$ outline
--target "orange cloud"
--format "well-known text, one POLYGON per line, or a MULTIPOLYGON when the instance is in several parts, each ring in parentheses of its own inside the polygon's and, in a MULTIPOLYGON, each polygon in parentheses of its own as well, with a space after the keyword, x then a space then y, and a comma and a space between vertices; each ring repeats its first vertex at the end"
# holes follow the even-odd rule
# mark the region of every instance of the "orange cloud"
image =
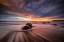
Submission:
POLYGON ((26 21, 46 21, 59 20, 63 20, 64 18, 57 18, 57 16, 54 16, 50 17, 52 16, 46 17, 40 17, 31 13, 24 12, 22 13, 17 12, 5 11, 10 14, 15 14, 19 16, 20 18, 18 19, 24 19, 26 21), (22 16, 26 18, 21 18, 22 16))
MULTIPOLYGON (((31 13, 25 12, 27 11, 22 10, 22 13, 21 10, 24 5, 23 1, 21 0, 22 4, 21 5, 16 1, 18 0, 0 0, 0 3, 6 6, 7 7, 8 7, 14 10, 18 10, 16 11, 8 11, 6 10, 4 11, 10 14, 15 14, 19 16, 20 17, 24 16, 26 18, 19 18, 22 19, 26 20, 30 21, 28 20, 35 21, 47 21, 58 20, 61 19, 59 20, 64 20, 64 18, 57 18, 57 16, 55 16, 49 17, 51 16, 47 17, 40 17, 37 15, 35 15, 31 13)), ((20 2, 20 1, 19 0, 19 2, 20 2)))

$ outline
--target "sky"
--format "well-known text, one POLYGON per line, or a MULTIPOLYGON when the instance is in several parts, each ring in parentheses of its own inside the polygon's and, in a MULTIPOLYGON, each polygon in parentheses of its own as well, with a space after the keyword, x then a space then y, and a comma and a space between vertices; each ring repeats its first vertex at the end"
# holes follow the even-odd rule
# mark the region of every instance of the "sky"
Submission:
POLYGON ((0 21, 46 21, 59 20, 64 20, 64 0, 0 0, 0 21))

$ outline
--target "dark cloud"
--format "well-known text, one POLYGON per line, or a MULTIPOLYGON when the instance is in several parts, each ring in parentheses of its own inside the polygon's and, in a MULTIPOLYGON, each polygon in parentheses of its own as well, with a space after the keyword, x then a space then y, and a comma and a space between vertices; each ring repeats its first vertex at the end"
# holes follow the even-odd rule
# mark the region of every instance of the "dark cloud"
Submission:
POLYGON ((3 14, 5 9, 4 4, 3 6, 0 2, 0 15, 2 12, 3 14))
POLYGON ((5 13, 5 10, 10 11, 17 12, 21 12, 22 14, 22 10, 24 12, 32 13, 41 17, 53 16, 57 16, 63 18, 64 18, 64 0, 16 0, 10 1, 12 0, 6 0, 8 3, 9 4, 11 5, 8 7, 7 8, 5 4, 4 6, 1 2, 0 7, 0 13, 5 13), (10 9, 10 7, 11 7, 11 8, 10 9))
POLYGON ((0 3, 0 14, 6 14, 6 11, 14 11, 12 12, 16 11, 15 12, 17 11, 12 9, 11 8, 4 5, 0 3))
POLYGON ((45 0, 45 1, 39 4, 38 7, 35 7, 36 10, 35 11, 32 7, 33 10, 31 11, 36 14, 38 14, 42 17, 49 16, 57 16, 61 15, 64 16, 63 13, 64 15, 64 0, 45 0))

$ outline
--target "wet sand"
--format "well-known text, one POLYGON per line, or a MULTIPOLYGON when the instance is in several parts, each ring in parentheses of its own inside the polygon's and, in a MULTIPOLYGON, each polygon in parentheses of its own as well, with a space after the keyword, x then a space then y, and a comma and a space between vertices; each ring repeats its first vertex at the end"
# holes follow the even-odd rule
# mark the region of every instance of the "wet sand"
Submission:
POLYGON ((18 31, 11 31, 0 40, 0 42, 63 42, 57 39, 55 37, 54 38, 51 36, 50 35, 44 35, 45 32, 45 30, 43 30, 44 32, 41 31, 42 29, 40 29, 40 30, 39 29, 34 29, 34 30, 20 31, 19 29, 18 31), (38 30, 39 30, 39 31, 38 30), (40 31, 40 32, 39 31, 40 31))
POLYGON ((0 42, 51 42, 51 41, 43 37, 32 31, 28 31, 30 30, 26 31, 12 31, 10 32, 1 39, 0 42))
MULTIPOLYGON (((32 30, 28 30, 28 31, 21 31, 22 30, 10 31, 10 32, 8 32, 3 38, 0 39, 0 42, 63 42, 64 39, 64 28, 62 28, 59 26, 59 29, 58 26, 51 26, 51 25, 49 26, 49 25, 46 26, 46 25, 43 25, 42 24, 40 25, 39 23, 38 25, 34 25, 35 27, 34 27, 35 29, 32 30), (43 26, 45 26, 43 27, 43 26), (46 27, 44 28, 44 27, 46 27), (42 28, 41 28, 42 27, 42 28)), ((6 29, 7 30, 6 28, 8 28, 8 26, 5 26, 2 28, 4 30, 6 29), (5 29, 4 27, 6 27, 5 29), (3 28, 4 28, 4 29, 3 28)), ((21 26, 19 28, 17 27, 17 28, 13 28, 13 27, 16 27, 17 25, 12 27, 12 29, 17 29, 18 28, 19 29, 21 26)), ((11 28, 7 29, 10 30, 11 28)), ((3 32, 4 33, 5 31, 3 32)), ((9 27, 10 27, 10 26, 9 27)))

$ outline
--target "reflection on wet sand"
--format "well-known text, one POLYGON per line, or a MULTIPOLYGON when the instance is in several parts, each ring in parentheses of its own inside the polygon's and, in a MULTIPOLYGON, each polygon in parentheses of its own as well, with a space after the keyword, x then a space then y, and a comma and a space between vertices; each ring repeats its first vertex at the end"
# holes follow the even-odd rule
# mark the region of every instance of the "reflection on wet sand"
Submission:
POLYGON ((0 26, 0 42, 60 42, 64 41, 64 25, 60 23, 57 23, 58 24, 56 25, 50 25, 52 24, 56 24, 56 23, 52 23, 48 24, 49 23, 45 24, 33 24, 33 26, 31 26, 25 25, 27 26, 23 25, 9 25, 3 26, 5 25, 0 26), (30 27, 30 28, 26 28, 26 27, 30 27), (23 28, 23 26, 24 26, 24 27, 23 28), (32 27, 33 28, 31 28, 31 27, 32 27), (22 29, 22 30, 21 31, 21 29, 22 29), (9 33, 9 31, 10 31, 10 32, 9 33))
POLYGON ((14 31, 10 32, 5 36, 3 36, 5 37, 1 39, 0 42, 51 42, 51 41, 45 38, 44 38, 31 30, 29 31, 21 31, 23 32, 19 31, 14 31))

